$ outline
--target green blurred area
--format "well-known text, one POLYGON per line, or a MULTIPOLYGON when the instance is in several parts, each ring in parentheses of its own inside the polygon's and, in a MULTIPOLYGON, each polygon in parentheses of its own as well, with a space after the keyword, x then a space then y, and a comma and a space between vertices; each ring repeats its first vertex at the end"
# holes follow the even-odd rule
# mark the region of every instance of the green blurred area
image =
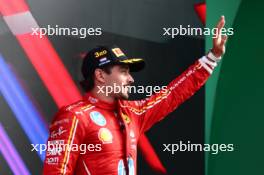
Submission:
MULTIPOLYGON (((221 152, 217 155, 207 154, 206 170, 208 175, 259 175, 264 174, 264 151, 263 147, 264 143, 263 135, 264 131, 264 114, 263 110, 264 106, 264 58, 263 54, 264 48, 263 39, 264 41, 263 30, 264 32, 263 13, 264 1, 250 1, 246 0, 236 1, 219 1, 207 0, 207 27, 213 27, 221 15, 225 15, 227 23, 227 27, 233 27, 235 32, 229 39, 225 55, 221 65, 210 79, 206 86, 206 143, 230 144, 234 144, 235 152, 221 152)), ((207 50, 211 48, 211 38, 207 36, 206 45, 207 50)))

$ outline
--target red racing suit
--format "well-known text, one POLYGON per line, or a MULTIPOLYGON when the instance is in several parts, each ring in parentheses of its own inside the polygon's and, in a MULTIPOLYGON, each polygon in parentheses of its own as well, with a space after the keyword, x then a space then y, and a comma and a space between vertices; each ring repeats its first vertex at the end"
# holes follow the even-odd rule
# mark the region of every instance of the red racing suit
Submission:
POLYGON ((47 150, 44 165, 44 175, 57 175, 61 174, 90 175, 136 175, 137 143, 140 136, 154 124, 162 119, 175 109, 182 103, 194 94, 200 87, 204 85, 210 74, 207 65, 200 59, 192 65, 178 77, 169 84, 166 89, 159 92, 144 100, 135 101, 119 100, 112 104, 107 103, 99 100, 88 93, 84 97, 84 99, 71 105, 62 108, 56 115, 50 127, 50 136, 48 140, 48 145, 68 144, 70 149, 53 149, 47 150))

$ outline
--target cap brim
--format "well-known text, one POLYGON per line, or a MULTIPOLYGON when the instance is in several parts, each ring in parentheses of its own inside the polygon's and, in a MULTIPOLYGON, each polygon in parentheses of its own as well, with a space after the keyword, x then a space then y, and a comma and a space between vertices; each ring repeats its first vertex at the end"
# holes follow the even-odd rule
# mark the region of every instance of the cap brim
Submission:
POLYGON ((129 66, 131 72, 137 72, 143 69, 144 69, 145 65, 145 63, 144 59, 140 58, 128 58, 128 59, 117 61, 120 63, 125 64, 129 66))

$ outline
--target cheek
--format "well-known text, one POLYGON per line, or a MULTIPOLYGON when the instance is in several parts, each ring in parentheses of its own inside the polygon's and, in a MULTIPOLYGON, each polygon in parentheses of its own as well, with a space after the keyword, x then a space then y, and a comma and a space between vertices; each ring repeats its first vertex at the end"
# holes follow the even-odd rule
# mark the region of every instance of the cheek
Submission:
POLYGON ((106 80, 106 84, 110 86, 118 85, 121 86, 123 82, 124 84, 125 82, 125 80, 123 76, 122 75, 118 75, 116 76, 109 76, 106 80))
POLYGON ((105 80, 105 85, 108 86, 112 86, 115 80, 112 76, 108 76, 105 80))
POLYGON ((114 83, 118 84, 122 85, 120 84, 125 83, 125 76, 124 76, 121 74, 118 75, 113 78, 115 79, 112 79, 112 82, 116 82, 114 83))
POLYGON ((120 75, 118 80, 119 82, 119 84, 126 84, 126 76, 120 75))

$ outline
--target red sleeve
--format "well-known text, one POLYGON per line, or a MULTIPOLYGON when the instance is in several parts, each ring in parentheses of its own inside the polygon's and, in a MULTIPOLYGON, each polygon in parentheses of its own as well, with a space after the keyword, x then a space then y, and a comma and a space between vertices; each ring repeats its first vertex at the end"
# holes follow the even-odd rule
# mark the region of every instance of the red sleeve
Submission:
POLYGON ((197 61, 192 65, 179 76, 175 79, 164 89, 163 89, 158 93, 153 95, 149 98, 139 101, 134 101, 135 105, 134 104, 135 108, 130 108, 130 111, 137 115, 139 128, 141 133, 145 132, 147 130, 154 124, 166 116, 194 94, 198 89, 204 85, 210 74, 201 64, 200 61, 197 61))
POLYGON ((84 134, 84 127, 81 121, 75 114, 71 112, 66 111, 64 112, 60 112, 55 118, 50 127, 50 135, 48 141, 46 145, 47 146, 46 157, 44 163, 43 175, 68 175, 73 174, 79 154, 79 149, 75 147, 79 145, 83 142, 84 134), (69 147, 66 146, 69 145, 69 147))

